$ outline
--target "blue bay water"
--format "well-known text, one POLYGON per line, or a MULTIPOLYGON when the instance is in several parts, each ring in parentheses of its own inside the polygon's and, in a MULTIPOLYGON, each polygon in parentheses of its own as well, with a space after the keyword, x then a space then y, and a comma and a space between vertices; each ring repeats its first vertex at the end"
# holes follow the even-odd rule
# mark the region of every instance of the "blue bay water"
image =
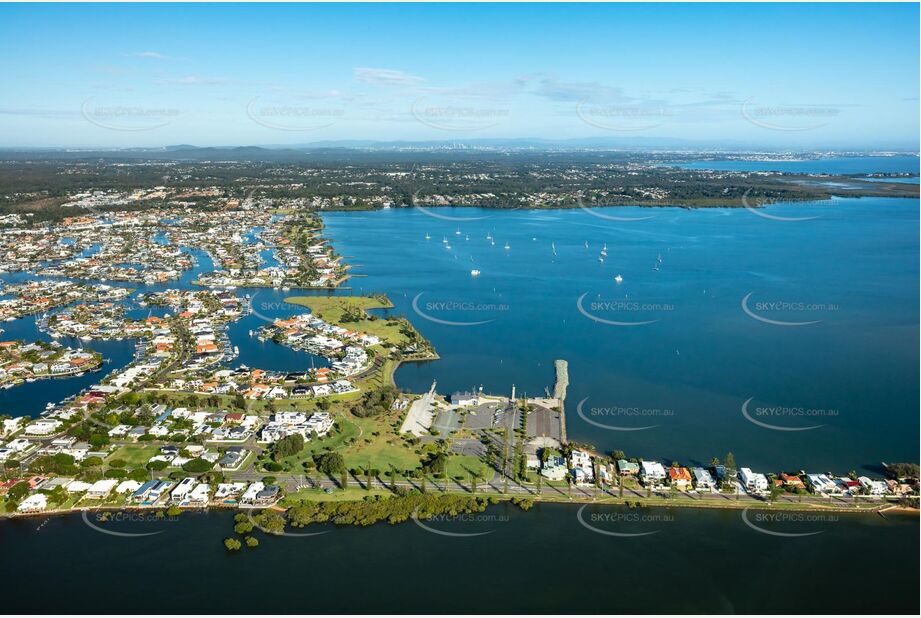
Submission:
POLYGON ((918 426, 918 202, 910 200, 865 198, 773 206, 757 214, 744 209, 614 208, 592 210, 502 211, 475 209, 402 210, 324 214, 328 235, 355 266, 350 284, 357 293, 385 291, 441 353, 441 361, 404 365, 396 375, 399 386, 416 392, 427 389, 436 378, 440 393, 482 386, 487 392, 540 394, 554 383, 553 359, 569 360, 568 430, 570 439, 649 458, 701 463, 732 450, 742 464, 765 469, 849 470, 876 467, 880 461, 916 460, 918 426), (775 325, 753 318, 741 308, 746 295, 751 312, 778 322, 817 322, 800 326, 775 325), (759 215, 816 218, 808 221, 777 221, 759 215), (610 216, 651 219, 612 222, 610 216), (652 323, 617 326, 600 321, 652 323), (606 243, 607 257, 597 260, 606 243))
MULTIPOLYGON (((816 174, 855 174, 878 173, 910 173, 919 174, 919 158, 915 156, 891 156, 827 157, 814 159, 769 161, 761 160, 711 160, 668 164, 687 169, 702 169, 746 172, 759 171, 816 174)), ((916 177, 913 182, 918 182, 916 177)))
POLYGON ((771 526, 777 531, 819 534, 791 539, 761 534, 745 525, 738 510, 653 509, 636 511, 615 508, 540 503, 527 512, 505 503, 488 508, 482 522, 427 522, 430 527, 447 531, 489 533, 479 537, 453 538, 433 534, 412 523, 358 527, 311 526, 301 531, 327 533, 310 537, 275 537, 258 533, 260 547, 229 554, 221 544, 234 527, 232 512, 184 513, 176 520, 98 522, 86 514, 92 524, 107 531, 151 536, 117 537, 94 530, 77 515, 40 520, 0 521, 0 541, 5 551, 0 573, 8 589, 20 592, 8 597, 5 608, 12 613, 33 611, 37 596, 50 587, 59 592, 42 600, 43 610, 50 613, 89 611, 117 613, 133 605, 169 563, 172 577, 197 584, 172 587, 171 605, 192 613, 286 613, 309 607, 311 613, 513 613, 918 613, 918 563, 915 559, 899 560, 918 544, 918 520, 910 517, 818 513, 821 521, 784 522, 771 526), (273 591, 268 595, 202 594, 242 578, 254 589, 273 591), (562 572, 548 576, 548 563, 581 564, 578 587, 562 572), (466 583, 475 562, 474 594, 449 594, 446 579, 466 583), (639 538, 617 538, 593 532, 579 521, 607 531, 655 532, 639 538), (869 590, 890 590, 883 595, 841 593, 842 582, 851 582, 869 590), (41 579, 23 565, 33 563, 39 554, 46 568, 41 579), (322 556, 320 566, 304 573, 305 556, 322 556), (413 592, 396 598, 393 591, 405 589, 407 574, 413 574, 413 592), (84 568, 76 572, 64 562, 77 553, 84 568), (90 598, 84 593, 89 585, 101 586, 104 593, 90 598), (681 585, 667 585, 671 572, 680 573, 681 585), (775 582, 782 582, 783 594, 766 591, 775 582), (106 571, 103 583, 88 574, 106 571), (354 594, 356 582, 361 582, 362 594, 354 594))

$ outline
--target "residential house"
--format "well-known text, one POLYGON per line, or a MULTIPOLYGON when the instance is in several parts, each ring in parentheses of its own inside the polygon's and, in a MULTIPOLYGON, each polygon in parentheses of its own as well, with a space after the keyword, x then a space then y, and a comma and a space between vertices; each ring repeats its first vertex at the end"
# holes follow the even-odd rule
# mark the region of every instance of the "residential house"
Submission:
POLYGON ((681 491, 686 491, 692 488, 692 477, 690 471, 685 467, 672 466, 668 468, 668 474, 671 485, 681 491))
POLYGON ((641 461, 641 467, 640 476, 645 484, 654 486, 663 482, 667 475, 665 469, 660 462, 652 461, 641 461))
POLYGON ((750 469, 744 467, 740 469, 739 476, 743 485, 747 490, 755 492, 763 492, 768 490, 769 485, 767 479, 764 474, 754 472, 750 469))
POLYGON ((712 491, 716 488, 716 484, 712 476, 709 471, 701 467, 696 467, 691 469, 691 472, 694 478, 694 485, 698 492, 712 491))

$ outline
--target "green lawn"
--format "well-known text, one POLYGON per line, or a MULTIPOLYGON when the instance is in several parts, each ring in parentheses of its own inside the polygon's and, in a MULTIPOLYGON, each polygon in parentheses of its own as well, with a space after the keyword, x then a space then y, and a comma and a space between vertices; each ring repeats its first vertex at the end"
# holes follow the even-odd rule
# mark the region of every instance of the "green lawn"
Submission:
POLYGON ((392 307, 392 303, 385 298, 357 296, 307 296, 285 298, 286 303, 308 307, 314 315, 330 323, 354 330, 377 336, 383 341, 399 346, 405 344, 408 339, 401 331, 401 322, 370 316, 366 310, 392 307), (363 315, 361 320, 342 322, 344 314, 350 310, 363 315))
POLYGON ((392 430, 386 422, 365 422, 364 426, 365 432, 358 441, 342 453, 348 468, 370 468, 379 470, 383 476, 389 471, 391 466, 401 471, 418 468, 421 464, 421 455, 392 432, 392 430), (373 431, 380 431, 380 435, 374 436, 373 431))
POLYGON ((462 476, 465 481, 470 478, 470 471, 480 473, 480 483, 484 482, 492 478, 495 472, 492 468, 478 458, 470 455, 459 455, 453 454, 448 457, 447 466, 447 474, 452 479, 458 476, 462 476))
POLYGON ((131 445, 126 445, 117 449, 109 456, 108 460, 116 459, 120 459, 126 462, 128 468, 142 467, 155 455, 159 452, 159 447, 155 446, 131 445))

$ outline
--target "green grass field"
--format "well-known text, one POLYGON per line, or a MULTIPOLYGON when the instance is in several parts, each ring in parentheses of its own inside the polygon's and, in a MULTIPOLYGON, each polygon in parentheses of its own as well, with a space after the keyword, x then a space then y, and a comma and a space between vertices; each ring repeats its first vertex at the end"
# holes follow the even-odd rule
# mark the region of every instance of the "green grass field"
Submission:
POLYGON ((469 478, 471 472, 479 473, 479 482, 482 483, 492 478, 495 472, 492 468, 475 456, 453 454, 448 457, 446 469, 448 477, 453 479, 461 476, 466 482, 469 478))
POLYGON ((391 302, 385 298, 357 296, 307 296, 285 298, 286 303, 308 307, 314 315, 330 323, 379 337, 383 341, 399 346, 405 344, 409 339, 400 331, 404 322, 373 317, 366 312, 370 309, 388 308, 393 306, 391 302), (362 315, 362 319, 344 322, 342 317, 349 312, 362 315))
POLYGON ((128 468, 143 467, 148 461, 152 457, 158 453, 160 447, 154 446, 130 445, 126 445, 117 449, 107 458, 108 460, 117 459, 125 460, 128 468))

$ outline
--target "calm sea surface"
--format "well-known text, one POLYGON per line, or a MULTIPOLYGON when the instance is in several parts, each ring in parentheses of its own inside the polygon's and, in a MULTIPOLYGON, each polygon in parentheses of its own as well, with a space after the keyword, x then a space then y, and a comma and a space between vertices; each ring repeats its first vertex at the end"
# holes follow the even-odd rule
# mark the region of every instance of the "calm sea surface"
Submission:
POLYGON ((355 291, 384 291, 433 343, 442 357, 438 362, 404 365, 396 375, 399 386, 419 392, 437 380, 440 393, 483 386, 487 392, 541 394, 554 383, 553 359, 568 359, 570 384, 567 406, 568 436, 606 451, 617 448, 638 456, 703 462, 732 450, 739 460, 755 468, 837 470, 871 468, 883 461, 916 460, 918 428, 918 202, 909 200, 867 198, 778 206, 755 212, 743 209, 613 208, 590 210, 500 212, 476 209, 400 210, 326 215, 327 229, 338 250, 356 264, 355 291))
MULTIPOLYGON (((757 469, 874 470, 880 461, 917 460, 918 412, 918 201, 887 199, 838 199, 829 202, 774 206, 762 211, 612 208, 587 211, 396 210, 325 215, 328 235, 353 265, 352 292, 385 292, 439 350, 441 361, 404 365, 396 375, 399 386, 418 392, 437 379, 439 392, 483 387, 488 392, 540 394, 554 383, 553 359, 564 358, 571 363, 567 418, 570 439, 649 458, 701 463, 732 450, 740 463, 757 469)), ((230 556, 220 544, 232 529, 232 513, 183 514, 178 521, 89 522, 111 531, 158 533, 141 537, 106 536, 79 516, 0 522, 1 577, 8 594, 7 611, 122 612, 169 579, 169 609, 179 612, 671 612, 918 612, 918 522, 915 518, 813 514, 771 519, 755 512, 659 509, 645 511, 544 504, 524 513, 508 505, 493 507, 477 521, 432 522, 435 530, 490 534, 464 538, 438 535, 414 525, 314 529, 329 533, 309 538, 260 536, 261 546, 230 556), (230 581, 246 581, 246 594, 226 590, 230 581)), ((281 301, 293 291, 241 290, 258 312, 230 327, 231 341, 241 351, 234 363, 283 370, 303 369, 323 360, 248 336, 266 320, 303 311, 281 301)), ((30 415, 100 379, 99 372, 79 378, 38 382, 0 392, 1 411, 30 415)), ((134 342, 88 342, 107 357, 106 372, 130 362, 134 342)), ((3 338, 38 338, 33 317, 3 324, 3 338)), ((198 252, 199 265, 171 287, 185 287, 211 264, 198 252)), ((28 275, 3 275, 8 282, 28 275)))
POLYGON ((456 533, 489 533, 474 537, 444 537, 409 522, 394 526, 380 524, 367 528, 311 527, 300 531, 329 533, 310 537, 260 537, 261 546, 228 555, 220 542, 232 533, 232 513, 182 514, 178 521, 150 522, 89 522, 106 530, 132 534, 159 533, 143 537, 115 537, 91 529, 79 516, 0 523, 0 543, 4 554, 0 575, 8 594, 3 607, 11 613, 41 610, 48 613, 139 611, 138 598, 159 589, 170 598, 159 610, 169 613, 470 613, 474 612, 591 613, 918 613, 918 524, 911 518, 822 514, 809 521, 788 513, 786 521, 765 522, 762 514, 746 512, 746 520, 764 530, 809 536, 777 537, 747 526, 739 511, 655 509, 636 511, 568 505, 540 505, 525 513, 512 506, 495 506, 468 522, 427 522, 431 529, 456 533), (613 537, 603 532, 646 534, 638 537, 613 537), (857 590, 886 591, 879 594, 859 594, 857 590))
MULTIPOLYGON (((676 163, 675 166, 690 169, 704 169, 734 171, 768 171, 794 173, 844 174, 887 173, 909 172, 919 174, 919 158, 915 156, 901 156, 832 157, 815 159, 770 161, 756 160, 726 160, 698 161, 687 163, 676 163)), ((915 177, 914 182, 919 182, 915 177)))

